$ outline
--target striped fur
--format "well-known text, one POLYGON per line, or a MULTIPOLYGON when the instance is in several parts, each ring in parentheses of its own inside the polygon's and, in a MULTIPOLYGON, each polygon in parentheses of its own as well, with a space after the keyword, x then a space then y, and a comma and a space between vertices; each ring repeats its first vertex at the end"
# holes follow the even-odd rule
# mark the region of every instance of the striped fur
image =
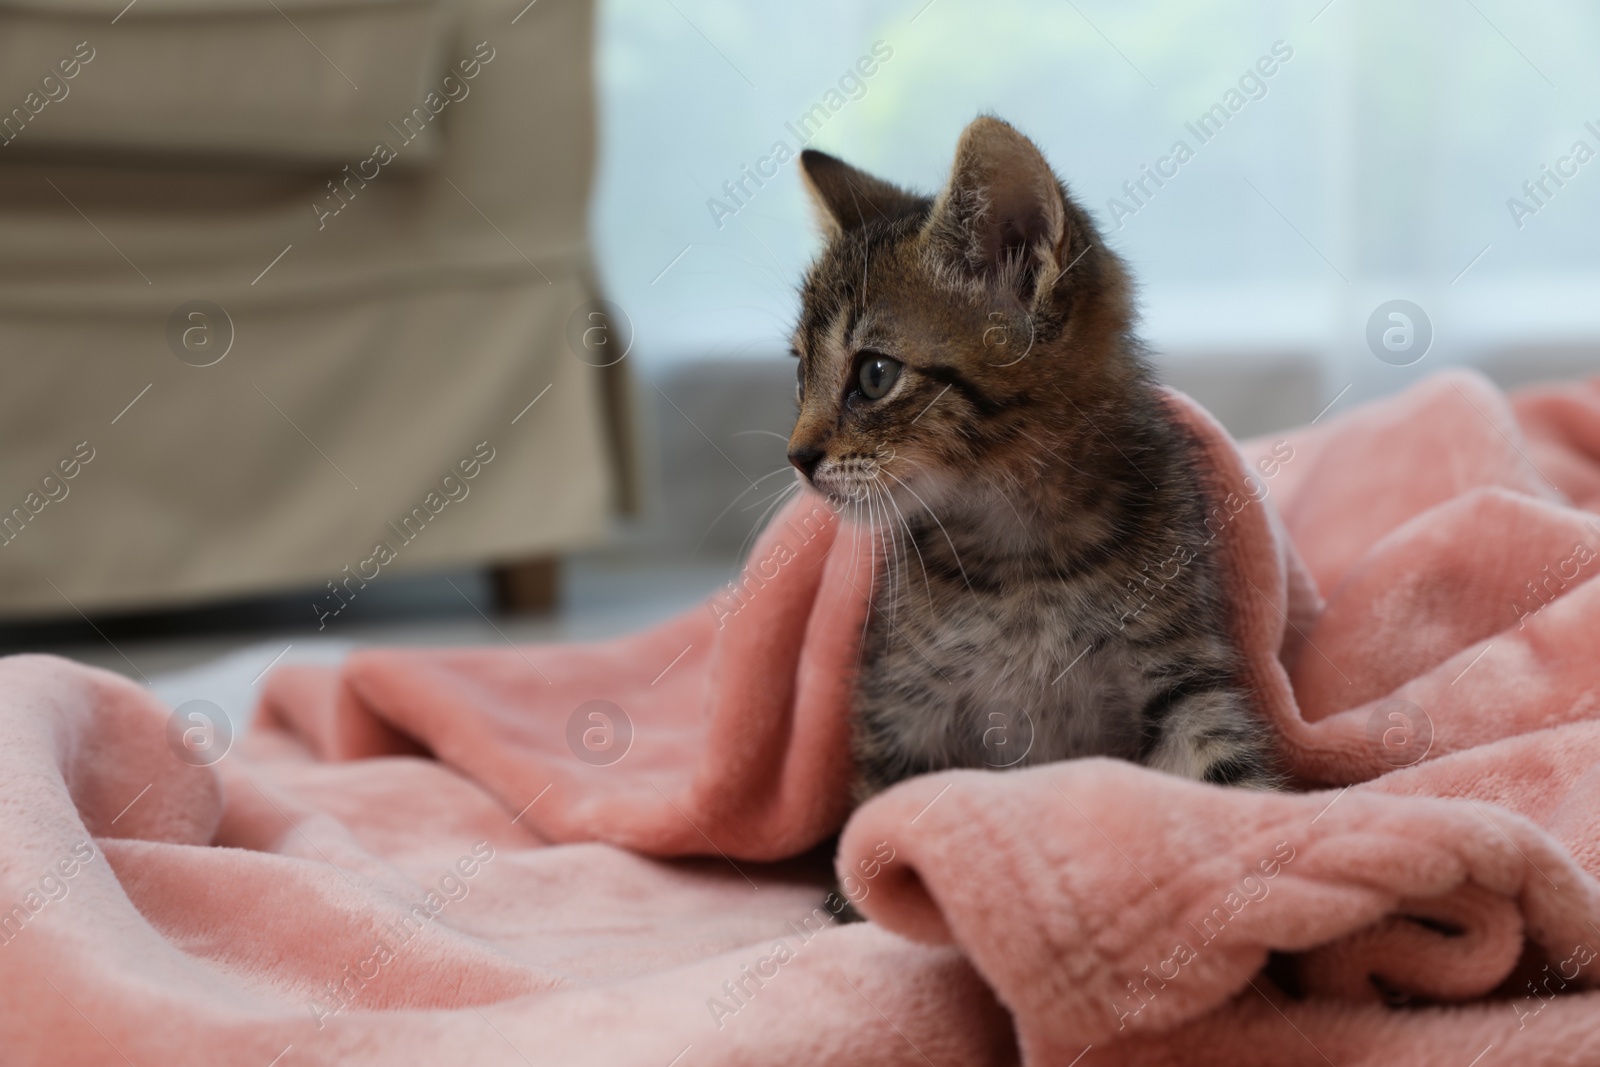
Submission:
POLYGON ((935 199, 908 193, 817 152, 804 153, 802 167, 830 240, 806 278, 793 346, 800 360, 801 408, 790 442, 791 454, 813 485, 878 542, 878 561, 855 698, 855 743, 861 799, 911 775, 952 767, 1012 767, 1090 755, 1115 756, 1195 779, 1263 788, 1277 784, 1270 737, 1239 677, 1240 657, 1229 636, 1193 442, 1162 406, 1132 327, 1129 275, 1031 143, 1004 122, 986 116, 964 132, 948 187, 935 199), (856 385, 859 363, 877 352, 901 364, 899 377, 881 399, 867 399, 856 385))

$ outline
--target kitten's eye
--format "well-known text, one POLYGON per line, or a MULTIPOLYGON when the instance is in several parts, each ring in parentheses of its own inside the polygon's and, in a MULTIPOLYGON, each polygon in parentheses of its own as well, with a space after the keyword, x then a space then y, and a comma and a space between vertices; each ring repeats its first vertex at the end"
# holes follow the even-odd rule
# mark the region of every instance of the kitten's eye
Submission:
POLYGON ((902 366, 900 362, 883 355, 869 354, 862 360, 858 374, 859 389, 863 396, 871 401, 885 396, 897 379, 902 366))
POLYGON ((803 363, 797 362, 797 397, 799 401, 803 402, 805 393, 805 371, 803 363))

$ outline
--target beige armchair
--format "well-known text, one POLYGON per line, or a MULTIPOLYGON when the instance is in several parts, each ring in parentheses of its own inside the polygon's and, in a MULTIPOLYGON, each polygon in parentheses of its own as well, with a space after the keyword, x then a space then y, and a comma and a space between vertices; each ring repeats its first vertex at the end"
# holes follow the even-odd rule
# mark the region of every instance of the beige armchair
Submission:
POLYGON ((601 534, 630 477, 621 398, 627 326, 599 305, 585 226, 595 144, 591 5, 510 0, 0 0, 0 614, 13 617, 142 609, 306 585, 348 597, 387 573, 479 563, 514 563, 587 543, 601 534))

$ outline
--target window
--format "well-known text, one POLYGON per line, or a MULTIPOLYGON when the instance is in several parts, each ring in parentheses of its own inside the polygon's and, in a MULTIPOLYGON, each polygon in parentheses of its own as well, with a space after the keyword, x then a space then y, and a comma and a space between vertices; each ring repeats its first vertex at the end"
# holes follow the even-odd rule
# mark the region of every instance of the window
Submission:
POLYGON ((1334 390, 1345 377, 1360 395, 1393 387, 1445 364, 1557 345, 1600 354, 1600 72, 1600 10, 1579 0, 1551 0, 1534 8, 1504 0, 1278 2, 1161 0, 1131 6, 1104 0, 911 0, 907 3, 817 0, 805 5, 736 5, 705 0, 606 0, 601 13, 602 173, 596 203, 596 238, 610 293, 634 317, 642 359, 782 352, 796 304, 795 285, 817 242, 794 164, 773 162, 775 145, 820 147, 892 180, 932 191, 941 183, 960 129, 979 111, 993 111, 1032 135, 1140 278, 1147 340, 1172 355, 1244 349, 1314 353, 1334 390), (1435 331, 1428 358, 1401 372, 1372 358, 1366 324, 1379 305, 1399 297, 1421 306, 1435 331))

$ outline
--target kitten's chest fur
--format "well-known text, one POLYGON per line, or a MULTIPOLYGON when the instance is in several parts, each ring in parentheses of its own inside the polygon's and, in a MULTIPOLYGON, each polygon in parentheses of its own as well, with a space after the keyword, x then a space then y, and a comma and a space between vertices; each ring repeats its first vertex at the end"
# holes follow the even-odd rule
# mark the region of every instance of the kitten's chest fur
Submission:
POLYGON ((1190 689, 1218 689, 1232 698, 1226 720, 1248 715, 1233 688, 1237 657, 1225 629, 1199 482, 1176 444, 1165 453, 1145 453, 1140 472, 1125 464, 1103 474, 1095 494, 1043 486, 1035 497, 1005 500, 976 488, 969 506, 908 517, 891 538, 885 529, 856 692, 855 744, 862 797, 910 775, 952 767, 1007 768, 1097 754, 1154 764, 1199 778, 1206 769, 1160 748, 1190 689))

